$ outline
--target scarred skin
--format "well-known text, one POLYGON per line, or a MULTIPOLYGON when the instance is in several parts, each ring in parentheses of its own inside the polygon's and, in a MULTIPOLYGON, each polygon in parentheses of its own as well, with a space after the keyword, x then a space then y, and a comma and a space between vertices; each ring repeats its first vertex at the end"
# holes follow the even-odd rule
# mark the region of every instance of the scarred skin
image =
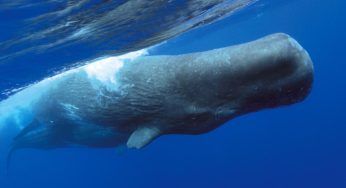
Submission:
POLYGON ((116 75, 118 86, 116 90, 110 90, 105 87, 94 87, 86 74, 71 74, 41 97, 34 110, 35 117, 32 123, 22 130, 13 142, 13 150, 20 148, 35 148, 44 149, 74 146, 101 147, 115 147, 125 143, 129 148, 142 148, 159 136, 166 134, 199 134, 208 132, 220 126, 226 122, 238 116, 263 109, 271 108, 296 103, 304 99, 310 91, 313 79, 313 68, 311 60, 307 52, 293 39, 289 35, 279 33, 262 38, 252 42, 204 52, 172 56, 151 56, 141 57, 125 64, 116 75))

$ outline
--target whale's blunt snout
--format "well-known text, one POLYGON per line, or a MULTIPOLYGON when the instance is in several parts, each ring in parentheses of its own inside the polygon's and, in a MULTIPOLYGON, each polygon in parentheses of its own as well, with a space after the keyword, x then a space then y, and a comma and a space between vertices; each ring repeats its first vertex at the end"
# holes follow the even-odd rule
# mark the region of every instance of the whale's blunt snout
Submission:
POLYGON ((282 51, 277 56, 282 57, 278 63, 282 64, 282 69, 291 69, 291 74, 288 74, 286 77, 284 76, 281 81, 281 86, 279 85, 280 90, 282 90, 281 97, 281 103, 285 104, 289 104, 301 101, 307 97, 311 90, 313 81, 313 64, 311 59, 308 53, 296 40, 289 36, 285 34, 277 34, 272 36, 277 38, 277 40, 282 42, 282 51), (284 65, 287 63, 288 65, 284 65))
POLYGON ((245 57, 249 66, 243 78, 246 78, 248 82, 248 93, 243 102, 253 110, 259 109, 265 107, 273 107, 291 104, 301 101, 307 97, 312 87, 313 77, 313 66, 311 58, 305 49, 294 39, 288 35, 279 33, 280 34, 274 34, 253 42, 246 44, 249 49, 248 56, 245 57))

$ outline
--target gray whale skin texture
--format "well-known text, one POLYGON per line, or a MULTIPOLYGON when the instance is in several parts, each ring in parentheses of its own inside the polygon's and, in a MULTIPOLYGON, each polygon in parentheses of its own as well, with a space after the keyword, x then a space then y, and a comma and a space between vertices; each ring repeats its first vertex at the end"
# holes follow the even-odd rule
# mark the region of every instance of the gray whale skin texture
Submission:
POLYGON ((117 74, 117 81, 118 87, 116 91, 111 91, 101 87, 95 89, 86 76, 73 74, 58 84, 41 97, 34 109, 35 119, 14 138, 11 153, 15 150, 21 148, 33 148, 44 149, 81 146, 88 147, 113 147, 125 145, 130 148, 141 148, 147 145, 159 136, 169 134, 199 134, 208 132, 238 116, 263 109, 271 108, 296 103, 303 100, 310 92, 313 79, 313 65, 308 53, 292 38, 286 34, 278 33, 251 42, 209 51, 173 56, 143 56, 124 64, 117 74))

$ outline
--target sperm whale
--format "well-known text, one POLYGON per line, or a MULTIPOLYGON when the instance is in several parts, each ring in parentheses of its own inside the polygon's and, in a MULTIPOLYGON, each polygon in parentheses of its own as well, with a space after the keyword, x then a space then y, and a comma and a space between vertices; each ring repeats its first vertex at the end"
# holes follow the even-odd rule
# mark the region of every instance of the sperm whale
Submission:
POLYGON ((301 101, 308 96, 312 86, 313 78, 313 67, 311 59, 305 49, 295 40, 287 34, 277 33, 246 43, 208 51, 174 56, 143 56, 124 63, 114 62, 113 69, 109 69, 107 74, 112 74, 111 79, 101 77, 98 81, 108 84, 96 84, 89 79, 93 71, 70 74, 49 89, 40 97, 32 108, 33 120, 14 138, 9 158, 14 150, 22 148, 33 148, 44 149, 81 146, 86 147, 116 147, 124 144, 129 148, 143 148, 160 136, 170 134, 190 134, 195 135, 209 132, 238 116, 265 109, 293 104, 301 101))

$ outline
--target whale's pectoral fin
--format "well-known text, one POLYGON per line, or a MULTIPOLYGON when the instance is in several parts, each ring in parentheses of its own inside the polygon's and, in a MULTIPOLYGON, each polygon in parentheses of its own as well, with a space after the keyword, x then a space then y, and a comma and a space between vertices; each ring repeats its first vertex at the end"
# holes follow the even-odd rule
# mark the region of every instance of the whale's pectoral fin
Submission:
POLYGON ((156 138, 160 135, 160 131, 158 128, 154 127, 140 127, 134 131, 129 138, 127 142, 127 147, 130 148, 134 148, 138 149, 142 148, 150 143, 156 138))

